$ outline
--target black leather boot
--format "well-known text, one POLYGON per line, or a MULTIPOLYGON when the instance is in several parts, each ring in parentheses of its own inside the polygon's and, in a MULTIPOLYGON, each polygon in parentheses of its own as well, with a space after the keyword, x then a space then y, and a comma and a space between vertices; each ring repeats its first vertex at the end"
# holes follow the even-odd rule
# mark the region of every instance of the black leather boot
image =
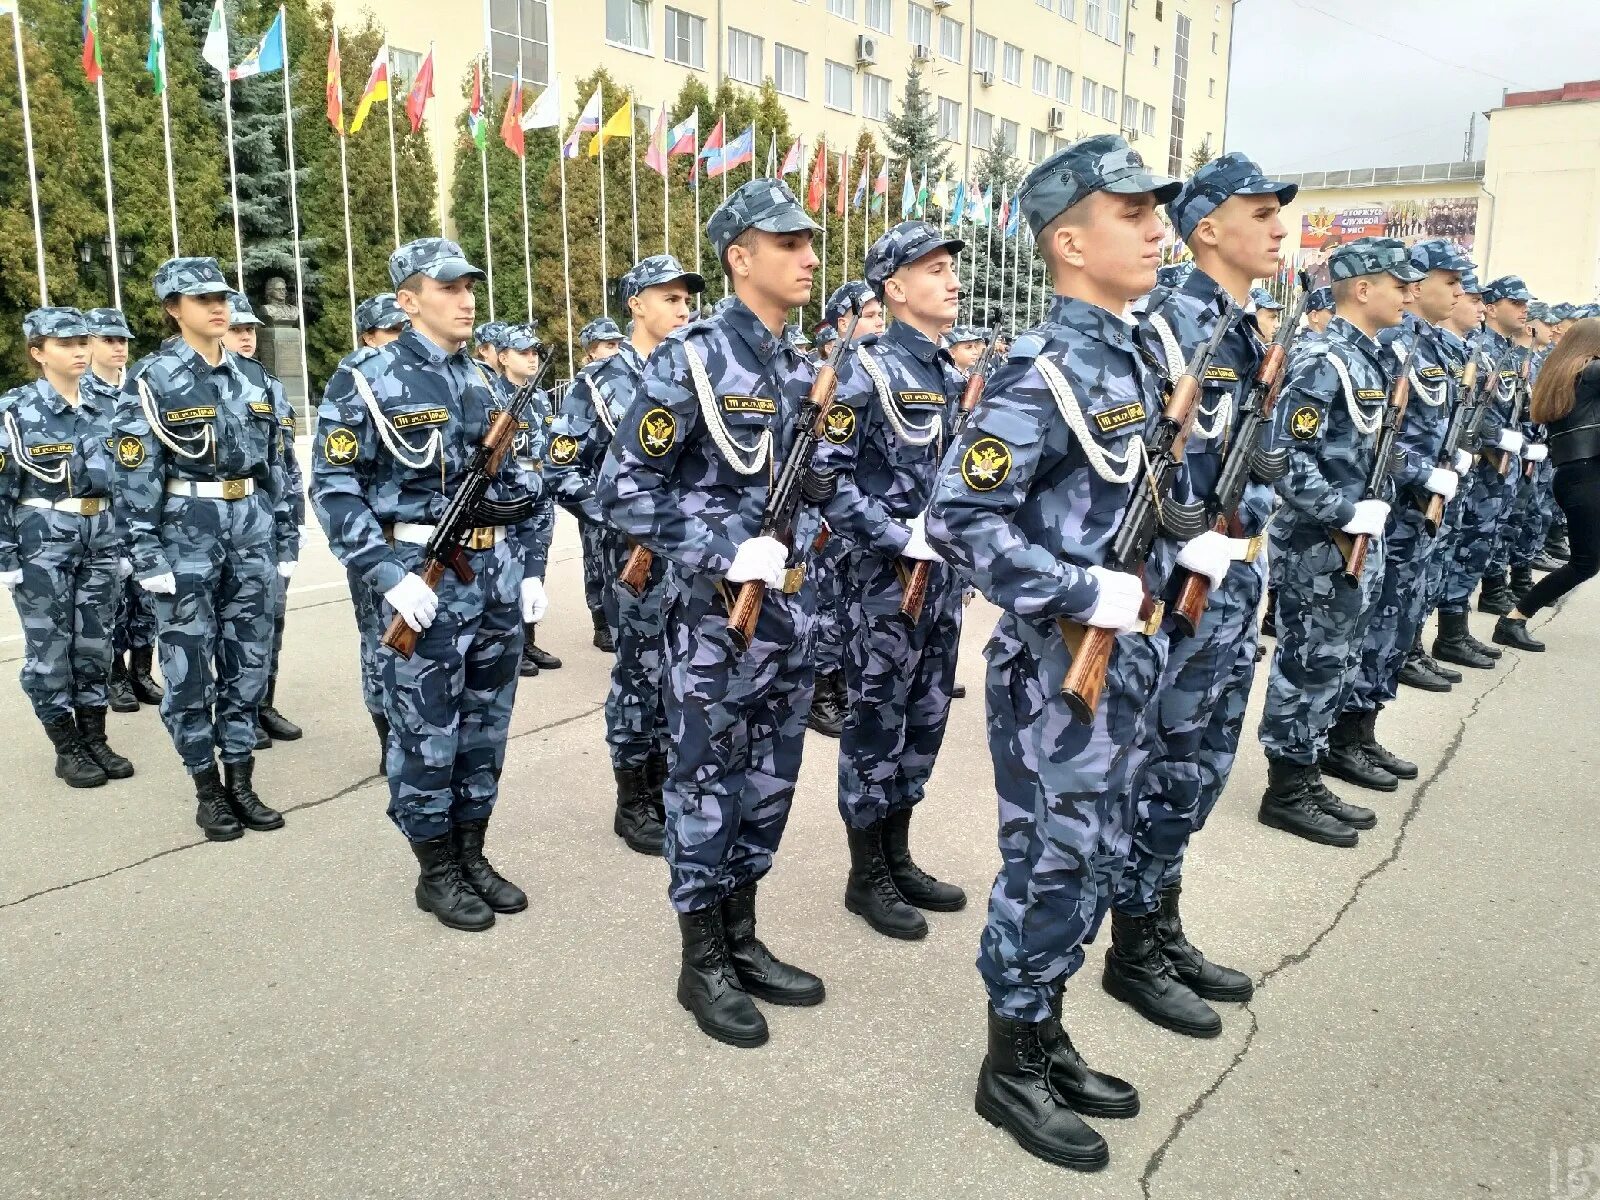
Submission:
POLYGON ((615 653, 615 647, 614 638, 603 611, 592 613, 592 621, 594 633, 593 644, 596 648, 608 653, 615 653))
POLYGON ((1404 661, 1397 676, 1398 684, 1430 692, 1441 693, 1452 690, 1452 683, 1428 668, 1419 646, 1413 646, 1404 661))
POLYGON ((756 935, 756 884, 752 883, 730 894, 722 903, 722 920, 730 960, 739 982, 746 992, 758 999, 785 1006, 813 1006, 821 1003, 826 995, 823 981, 815 975, 778 960, 756 935))
POLYGON ((647 767, 613 768, 617 786, 617 799, 613 825, 614 831, 633 850, 639 853, 660 857, 664 852, 664 826, 656 817, 651 806, 647 767))
POLYGON ((452 848, 464 879, 495 913, 505 914, 523 912, 528 906, 528 898, 523 890, 502 876, 484 856, 484 846, 488 819, 456 821, 451 832, 452 848))
POLYGON ((1535 556, 1530 569, 1546 573, 1559 569, 1565 560, 1558 559, 1546 552, 1542 551, 1535 556))
POLYGON ((258 710, 256 725, 256 740, 253 747, 254 752, 272 748, 272 740, 266 729, 260 720, 260 715, 258 710))
POLYGON ((1341 714, 1329 733, 1328 747, 1319 764, 1324 773, 1368 789, 1389 792, 1398 789, 1398 778, 1373 759, 1366 749, 1362 730, 1365 714, 1351 711, 1341 714))
POLYGON ((526 636, 524 654, 540 671, 559 669, 563 664, 560 658, 538 647, 535 640, 537 624, 525 625, 526 636))
POLYGON ((1299 764, 1283 759, 1268 758, 1269 784, 1264 793, 1258 813, 1259 822, 1316 843, 1345 848, 1357 846, 1359 839, 1356 829, 1329 815, 1317 802, 1319 775, 1316 766, 1299 764))
POLYGON ((417 907, 426 912, 431 912, 441 924, 460 931, 477 932, 489 929, 495 922, 495 913, 466 881, 456 860, 451 836, 447 834, 429 840, 408 842, 421 868, 414 894, 417 907))
POLYGON ((1377 818, 1373 810, 1346 802, 1328 788, 1318 771, 1312 782, 1312 801, 1326 813, 1354 830, 1368 830, 1377 826, 1377 818))
POLYGON ((1509 582, 1504 574, 1486 574, 1481 582, 1477 607, 1478 611, 1498 615, 1507 615, 1513 606, 1514 600, 1510 593, 1509 582))
POLYGON ((1475 669, 1492 669, 1494 664, 1493 658, 1478 649, 1468 630, 1468 615, 1464 612, 1449 612, 1441 610, 1438 615, 1439 631, 1432 647, 1433 656, 1443 662, 1456 664, 1475 669))
POLYGON ((274 706, 276 683, 276 675, 270 679, 264 703, 258 711, 258 722, 273 741, 292 741, 302 739, 303 730, 283 716, 274 706))
POLYGON ((123 654, 117 652, 113 657, 108 681, 111 710, 120 713, 131 713, 139 711, 139 698, 134 694, 132 678, 123 654))
POLYGON ((1520 603, 1523 597, 1534 585, 1534 581, 1531 566, 1512 566, 1510 577, 1510 590, 1515 602, 1520 603))
POLYGON ((536 677, 540 671, 539 665, 533 658, 531 653, 533 646, 532 634, 533 626, 524 624, 525 636, 524 643, 519 658, 518 671, 519 677, 526 678, 536 677))
POLYGON ((1423 666, 1427 671, 1453 685, 1461 683, 1464 677, 1460 672, 1447 667, 1433 658, 1427 651, 1424 645, 1422 633, 1419 626, 1414 642, 1413 648, 1423 666))
POLYGON ((1361 725, 1362 743, 1370 759, 1398 779, 1411 780, 1418 777, 1418 767, 1413 763, 1394 754, 1382 745, 1376 738, 1375 725, 1383 706, 1379 706, 1375 711, 1364 714, 1361 725))
POLYGON ((134 647, 129 653, 131 681, 135 697, 141 704, 156 705, 162 700, 163 689, 153 679, 152 670, 154 654, 154 646, 134 647))
POLYGON ((253 757, 238 763, 223 763, 223 770, 228 801, 233 812, 245 827, 254 831, 270 831, 282 828, 285 823, 284 816, 263 803, 253 786, 253 757))
POLYGON ((89 753, 73 717, 69 715, 54 723, 43 726, 56 751, 55 776, 73 788, 93 788, 106 785, 109 777, 89 753))
POLYGON ((228 841, 243 837, 244 828, 233 812, 217 768, 213 765, 193 776, 197 800, 196 823, 209 841, 228 841))
POLYGON ((1571 551, 1566 528, 1553 525, 1547 536, 1544 548, 1544 553, 1561 564, 1570 560, 1571 551))
POLYGON ((134 764, 109 746, 106 734, 106 709, 85 709, 76 709, 77 726, 86 752, 109 779, 125 779, 133 776, 135 772, 134 764))
POLYGON ((1544 652, 1545 644, 1532 637, 1527 631, 1525 618, 1506 616, 1499 619, 1492 635, 1496 643, 1529 652, 1544 652))
POLYGON ((1275 619, 1275 613, 1277 601, 1277 588, 1269 588, 1260 627, 1260 633, 1262 637, 1276 638, 1277 634, 1275 619))
POLYGON ((845 717, 844 686, 842 673, 836 672, 825 675, 819 675, 816 680, 811 711, 808 717, 808 727, 827 737, 837 738, 841 736, 845 717))
POLYGON ((743 987, 731 961, 724 928, 721 904, 677 915, 683 951, 676 995, 680 1004, 691 1013, 702 1032, 723 1043, 745 1048, 763 1045, 768 1039, 768 1029, 764 1017, 743 987))
POLYGON ((1048 1022, 1033 1023, 1009 1019, 988 1011, 987 1052, 978 1076, 974 1110, 991 1124, 1006 1131, 1029 1153, 1052 1164, 1080 1171, 1097 1171, 1108 1165, 1110 1154, 1105 1141, 1073 1111, 1055 1078, 1056 1068, 1041 1039, 1048 1022))
POLYGON ((669 758, 664 752, 655 752, 648 757, 645 768, 648 793, 649 810, 654 819, 664 827, 665 817, 664 787, 669 773, 669 758))
POLYGON ((1181 884, 1174 884, 1160 891, 1156 927, 1161 949, 1176 976, 1198 996, 1205 1000, 1240 1003, 1249 1001, 1253 995, 1253 981, 1243 972, 1210 962, 1185 936, 1180 910, 1181 884))
POLYGON ((1112 909, 1112 944, 1106 954, 1101 983, 1108 994, 1130 1005, 1146 1019, 1187 1036, 1206 1038, 1218 1036, 1222 1027, 1221 1017, 1179 979, 1164 954, 1157 930, 1157 915, 1126 914, 1112 909))
POLYGON ((1499 661, 1503 653, 1501 649, 1491 644, 1485 643, 1471 634, 1469 621, 1465 635, 1467 641, 1478 654, 1489 659, 1493 665, 1499 661))
POLYGON ((370 713, 377 736, 379 749, 377 771, 378 776, 387 777, 387 772, 386 760, 390 733, 390 724, 385 714, 381 713, 370 713))
POLYGON ((958 886, 940 881, 923 870, 912 860, 909 849, 909 825, 913 809, 905 808, 891 813, 883 822, 881 840, 890 875, 898 892, 906 902, 919 909, 943 912, 961 911, 968 901, 965 892, 958 886))
POLYGON ((1125 1080, 1090 1068, 1073 1044, 1062 1020, 1064 980, 1058 980, 1053 987, 1050 1018, 1040 1029, 1040 1041, 1050 1061, 1050 1080, 1065 1103, 1079 1114, 1116 1119, 1133 1118, 1141 1107, 1137 1089, 1125 1080))
POLYGON ((928 927, 922 914, 908 904, 898 890, 889 870, 882 841, 883 823, 879 822, 864 829, 846 827, 851 863, 845 893, 846 910, 861 916, 873 928, 884 935, 903 940, 917 940, 926 936, 928 927))

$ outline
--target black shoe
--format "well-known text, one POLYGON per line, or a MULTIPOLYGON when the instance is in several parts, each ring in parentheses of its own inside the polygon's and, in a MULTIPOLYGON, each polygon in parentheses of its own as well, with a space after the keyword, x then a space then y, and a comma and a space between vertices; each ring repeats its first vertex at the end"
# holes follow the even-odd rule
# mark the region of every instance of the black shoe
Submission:
POLYGON ((243 837, 244 829, 229 803, 227 794, 217 768, 213 765, 193 776, 197 800, 196 823, 209 841, 228 841, 243 837))
POLYGON ((629 848, 639 853, 659 857, 664 854, 664 827, 653 811, 648 776, 648 767, 613 768, 617 786, 617 797, 613 826, 614 832, 625 841, 629 848))
POLYGON ((528 908, 528 898, 523 890, 502 876, 483 855, 488 819, 456 821, 451 831, 451 845, 462 876, 468 885, 496 913, 517 913, 528 908))
POLYGON ((1032 1023, 1008 1019, 988 1011, 988 1046, 976 1087, 975 1111, 991 1124, 1008 1132, 1030 1154, 1056 1165, 1084 1172, 1103 1169, 1109 1163, 1109 1150, 1104 1140, 1072 1110, 1056 1078, 1056 1068, 1041 1039, 1048 1022, 1032 1023))
POLYGON ((539 664, 531 657, 530 650, 532 645, 531 640, 526 637, 519 657, 518 668, 519 677, 526 678, 536 677, 540 672, 539 664))
POLYGON ((135 772, 134 764, 109 746, 106 735, 106 709, 76 709, 77 725, 84 748, 88 755, 109 779, 125 779, 133 776, 135 772))
POLYGON ((260 720, 259 711, 258 712, 256 727, 256 738, 253 748, 254 752, 272 748, 272 739, 260 720))
POLYGON ((56 750, 55 775, 72 788, 93 788, 103 786, 108 782, 109 777, 88 751, 74 718, 69 715, 43 728, 56 750))
POLYGON ((1109 994, 1134 1008, 1149 1021, 1187 1036, 1207 1039, 1219 1035, 1223 1026, 1220 1016, 1179 978, 1165 956, 1157 929, 1158 915, 1126 914, 1112 909, 1112 944, 1105 956, 1102 985, 1109 994))
POLYGON ((883 822, 862 829, 847 827, 847 838, 851 860, 851 866, 845 891, 845 907, 860 916, 877 931, 887 936, 903 940, 917 940, 926 936, 928 929, 925 919, 899 892, 889 870, 883 844, 883 822))
POLYGON ((1477 607, 1478 611, 1498 615, 1505 615, 1510 612, 1514 604, 1507 578, 1504 574, 1486 575, 1481 582, 1477 607))
POLYGON ((841 672, 817 676, 812 706, 807 723, 809 728, 827 737, 837 738, 841 736, 845 717, 844 686, 841 672))
POLYGON ((282 828, 285 822, 284 816, 265 804, 253 787, 253 757, 238 763, 223 763, 223 771, 228 801, 233 812, 247 829, 257 831, 272 831, 282 828))
POLYGON ((561 659, 537 646, 535 640, 537 626, 533 623, 525 626, 526 636, 523 654, 524 659, 531 662, 541 671, 559 669, 562 665, 561 659))
POLYGON ((135 697, 141 704, 156 705, 162 700, 163 690, 153 679, 152 672, 154 650, 152 646, 135 647, 129 653, 130 667, 129 671, 135 697))
POLYGON ((371 713, 370 715, 377 735, 379 748, 377 774, 382 777, 387 777, 387 766, 386 762, 390 729, 390 724, 385 714, 381 713, 371 713))
POLYGON ((1513 566, 1510 575, 1510 591, 1515 602, 1520 603, 1524 595, 1531 590, 1535 582, 1532 576, 1532 566, 1513 566))
POLYGON ((740 984, 746 992, 758 999, 785 1006, 812 1006, 822 1003, 825 997, 824 982, 815 975, 777 959, 756 935, 756 884, 752 883, 730 894, 722 903, 722 920, 730 961, 740 984))
POLYGON ((965 698, 967 694, 967 690, 964 684, 957 682, 952 689, 952 699, 960 699, 965 698))
POLYGON ((408 842, 421 868, 414 893, 417 908, 433 914, 441 924, 460 931, 477 932, 489 929, 495 922, 495 913, 477 892, 467 883, 455 858, 451 835, 447 834, 424 841, 408 842))
POLYGON ((1475 669, 1494 669, 1494 659, 1479 650, 1468 629, 1468 616, 1465 612, 1455 613, 1441 610, 1438 615, 1439 632, 1432 646, 1432 655, 1443 662, 1456 664, 1475 669))
POLYGON ((123 655, 118 653, 113 656, 109 680, 110 706, 113 711, 120 713, 133 713, 139 711, 139 700, 133 689, 133 682, 123 655))
POLYGON ((1426 667, 1420 654, 1414 651, 1404 660, 1397 677, 1398 684, 1434 693, 1442 693, 1452 691, 1452 683, 1431 671, 1426 667))
POLYGON ((1369 830, 1377 826, 1377 817, 1373 811, 1364 807, 1348 803, 1330 790, 1318 774, 1312 786, 1312 801, 1328 815, 1355 830, 1369 830))
POLYGON ((1115 1119, 1126 1119, 1137 1116, 1141 1105, 1137 1089, 1125 1080, 1090 1068, 1074 1046, 1062 1020, 1064 981, 1058 979, 1053 987, 1050 1019, 1041 1025, 1040 1041, 1049 1060, 1050 1080, 1062 1100, 1078 1114, 1115 1119))
POLYGON ((1277 600, 1277 588, 1269 588, 1260 627, 1260 633, 1262 637, 1276 638, 1277 634, 1275 619, 1275 612, 1277 600))
POLYGON ((909 825, 913 809, 905 808, 891 813, 882 824, 881 840, 890 875, 898 892, 906 902, 919 909, 942 912, 960 911, 967 905, 966 893, 958 886, 940 881, 923 870, 912 860, 909 849, 909 825))
POLYGON ((1311 842, 1343 848, 1355 847, 1360 837, 1355 829, 1330 815, 1317 803, 1319 779, 1316 767, 1268 758, 1269 785, 1263 796, 1258 813, 1259 823, 1293 834, 1311 842))
POLYGON ((1363 747, 1369 758, 1380 767, 1401 780, 1412 780, 1418 778, 1419 770, 1415 764, 1392 753, 1376 740, 1375 725, 1381 707, 1364 715, 1360 727, 1363 747))
POLYGON ((677 988, 677 1001, 691 1013, 702 1032, 723 1043, 745 1048, 763 1045, 769 1038, 766 1021, 744 988, 731 961, 720 904, 678 915, 683 952, 677 988))
POLYGON ((1503 651, 1497 647, 1483 642, 1471 634, 1469 629, 1467 636, 1467 640, 1475 651, 1493 662, 1498 662, 1502 656, 1503 651))
POLYGON ((303 738, 303 730, 283 716, 274 706, 276 683, 276 677, 271 677, 264 702, 258 712, 258 724, 273 741, 293 741, 303 738))
POLYGON ((1425 649, 1420 627, 1414 641, 1413 651, 1425 670, 1452 685, 1461 683, 1464 679, 1462 673, 1449 668, 1434 659, 1425 649))
POLYGON ((1559 569, 1566 560, 1557 558, 1546 551, 1542 551, 1534 559, 1531 565, 1532 570, 1548 573, 1559 569))
POLYGON ((1356 712, 1342 713, 1329 733, 1328 748, 1318 764, 1322 771, 1335 777, 1368 789, 1389 792, 1397 790, 1399 779, 1375 761, 1367 751, 1362 734, 1364 714, 1356 712))
POLYGON ((593 640, 593 645, 604 652, 615 653, 615 645, 614 636, 607 623, 603 612, 592 613, 592 620, 594 633, 593 640))
POLYGON ((1496 643, 1513 648, 1530 652, 1544 652, 1545 644, 1532 637, 1527 631, 1525 618, 1506 617, 1499 618, 1492 636, 1496 643))
POLYGON ((1253 981, 1243 972, 1210 962, 1187 938, 1184 932, 1180 911, 1181 884, 1174 884, 1160 891, 1155 931, 1162 951, 1177 978, 1204 1000, 1241 1003, 1249 1001, 1253 995, 1253 981))
POLYGON ((1544 551, 1545 555, 1560 563, 1564 563, 1570 560, 1570 546, 1566 532, 1553 528, 1546 540, 1544 551))

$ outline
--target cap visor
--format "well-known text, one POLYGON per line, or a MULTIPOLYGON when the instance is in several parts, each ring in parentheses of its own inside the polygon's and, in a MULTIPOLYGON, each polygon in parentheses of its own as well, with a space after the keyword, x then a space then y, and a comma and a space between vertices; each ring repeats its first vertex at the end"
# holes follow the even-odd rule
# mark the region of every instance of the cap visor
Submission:
POLYGON ((261 326, 263 323, 259 318, 252 315, 246 315, 242 316, 230 316, 230 328, 236 328, 244 326, 261 326))
POLYGON ((1408 262, 1404 264, 1391 269, 1388 272, 1404 283, 1412 283, 1417 282, 1425 278, 1425 273, 1408 262))
POLYGON ((221 281, 204 281, 175 289, 174 294, 183 294, 193 296, 204 296, 229 293, 234 290, 228 283, 221 281))
POLYGON ((1250 196, 1275 195, 1282 205, 1286 206, 1292 202, 1299 192, 1299 184, 1270 180, 1262 180, 1259 184, 1239 188, 1232 194, 1250 196))
POLYGON ((953 255, 963 252, 968 244, 964 240, 953 238, 947 238, 935 242, 904 261, 906 263, 915 262, 928 255, 943 250, 947 251, 953 255))
POLYGON ((486 278, 485 273, 481 270, 463 260, 449 260, 423 273, 440 282, 447 283, 463 278, 470 277, 481 280, 486 278))
POLYGON ((1184 185, 1179 181, 1145 172, 1141 172, 1107 184, 1101 190, 1117 194, 1129 195, 1151 193, 1158 204, 1167 204, 1178 195, 1184 185))
POLYGON ((652 287, 661 286, 681 281, 692 295, 705 292, 705 281, 702 275, 691 272, 683 272, 645 285, 632 294, 637 294, 652 287))
POLYGON ((752 222, 750 227, 765 232, 777 234, 803 232, 821 232, 821 227, 811 220, 802 210, 788 210, 752 222))

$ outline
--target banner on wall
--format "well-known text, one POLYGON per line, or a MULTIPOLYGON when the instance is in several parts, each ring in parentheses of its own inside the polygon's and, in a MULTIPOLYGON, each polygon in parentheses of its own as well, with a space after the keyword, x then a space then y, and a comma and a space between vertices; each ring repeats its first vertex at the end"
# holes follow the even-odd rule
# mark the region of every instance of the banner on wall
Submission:
POLYGON ((1354 205, 1336 210, 1323 207, 1303 214, 1301 225, 1299 267, 1310 270, 1319 286, 1326 284, 1326 260, 1336 248, 1365 237, 1396 237, 1409 245, 1432 238, 1448 238, 1472 250, 1479 198, 1473 196, 1421 201, 1400 201, 1387 204, 1354 205))

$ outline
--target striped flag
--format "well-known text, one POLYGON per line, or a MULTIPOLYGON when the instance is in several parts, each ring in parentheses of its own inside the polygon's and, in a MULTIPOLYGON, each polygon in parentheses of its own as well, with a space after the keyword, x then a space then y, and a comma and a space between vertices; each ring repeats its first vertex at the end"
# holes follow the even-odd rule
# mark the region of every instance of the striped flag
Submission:
POLYGON ((601 121, 601 89, 597 86, 586 103, 568 137, 562 144, 562 154, 564 158, 572 159, 578 157, 579 135, 586 132, 598 132, 601 121))
POLYGON ((889 184, 889 172, 888 161, 886 157, 873 184, 873 200, 870 208, 875 212, 882 211, 886 204, 889 184))
POLYGON ((215 0, 206 36, 201 49, 201 57, 221 75, 228 75, 230 68, 230 58, 225 31, 225 22, 222 0, 215 0))
POLYGON ((920 219, 925 217, 930 197, 926 165, 921 174, 916 201, 916 216, 920 219))
POLYGON ((386 41, 380 48, 373 62, 366 85, 349 128, 351 134, 357 133, 364 123, 374 104, 389 99, 388 50, 386 41))
POLYGON ((164 93, 166 86, 165 57, 165 37, 161 6, 161 0, 151 0, 151 22, 150 41, 145 64, 146 69, 153 77, 154 93, 158 96, 164 93))
POLYGON ((236 67, 230 71, 230 77, 233 81, 282 70, 285 62, 283 18, 281 9, 273 20, 258 46, 236 67))
POLYGON ((99 42, 99 24, 97 0, 83 0, 82 15, 82 66, 88 81, 92 83, 99 81, 104 73, 99 42))
MULTIPOLYGON (((342 69, 337 26, 335 26, 328 54, 326 86, 326 115, 331 126, 340 136, 344 134, 342 82, 341 73, 342 69)), ((152 5, 158 17, 160 0, 152 0, 152 5)), ((151 49, 154 55, 154 38, 151 49)))
POLYGON ((667 158, 685 155, 696 155, 698 150, 698 110, 696 109, 684 120, 673 126, 665 136, 667 158))
POLYGON ((869 185, 870 157, 863 157, 859 178, 852 199, 852 208, 860 209, 869 185))
POLYGON ((467 117, 469 133, 474 144, 481 154, 486 150, 488 136, 482 73, 482 58, 474 63, 474 86, 467 117))

